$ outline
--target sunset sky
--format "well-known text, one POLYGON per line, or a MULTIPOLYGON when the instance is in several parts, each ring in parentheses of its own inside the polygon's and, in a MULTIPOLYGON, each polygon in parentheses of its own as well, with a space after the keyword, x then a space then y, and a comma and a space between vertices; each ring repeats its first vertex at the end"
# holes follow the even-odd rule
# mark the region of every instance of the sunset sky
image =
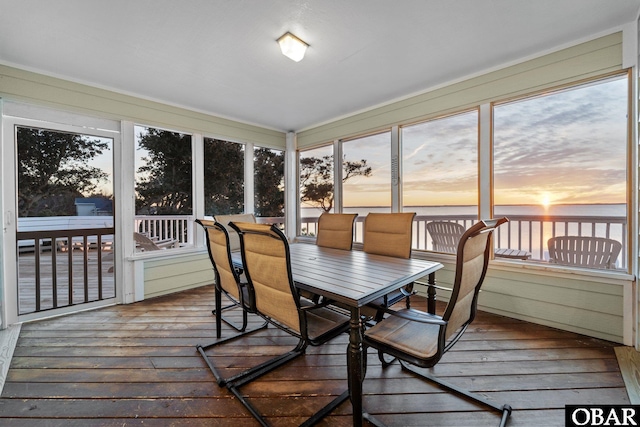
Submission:
MULTIPOLYGON (((494 112, 494 199, 496 204, 571 204, 626 203, 627 79, 623 77, 606 82, 508 104, 498 105, 494 112)), ((402 128, 403 152, 403 201, 406 206, 477 205, 477 112, 465 113, 402 128)), ((391 206, 390 132, 380 134, 345 142, 343 148, 347 160, 366 159, 373 172, 371 177, 354 177, 344 184, 344 206, 391 206)), ((111 151, 94 162, 111 174, 111 151)), ((319 157, 333 152, 329 146, 302 153, 319 157)), ((108 194, 111 182, 103 188, 108 194)), ((142 128, 136 127, 137 134, 142 128)))
MULTIPOLYGON (((495 204, 531 204, 626 203, 627 78, 618 78, 613 81, 497 106, 494 115, 494 190, 495 204)), ((473 205, 477 203, 477 121, 475 111, 414 126, 403 128, 403 197, 405 206, 442 205, 473 205)), ((373 169, 373 177, 354 177, 344 185, 345 206, 390 206, 390 141, 389 132, 344 143, 344 150, 347 160, 365 159, 373 169)))

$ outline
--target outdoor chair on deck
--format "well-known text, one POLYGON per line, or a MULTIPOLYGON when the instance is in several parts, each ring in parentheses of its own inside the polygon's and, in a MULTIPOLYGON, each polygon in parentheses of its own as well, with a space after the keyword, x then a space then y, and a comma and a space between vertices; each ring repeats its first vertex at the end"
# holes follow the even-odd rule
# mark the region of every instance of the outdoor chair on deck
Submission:
MULTIPOLYGON (((317 229, 316 246, 346 250, 351 250, 353 241, 353 228, 355 219, 358 214, 334 214, 325 212, 318 218, 317 229)), ((320 297, 305 290, 300 290, 300 295, 311 300, 318 302, 320 297)))
MULTIPOLYGON (((476 315, 478 295, 485 276, 492 249, 491 236, 494 230, 502 224, 508 222, 508 218, 480 221, 466 231, 462 237, 457 251, 456 272, 451 296, 442 317, 413 309, 387 310, 390 315, 364 332, 363 343, 365 348, 372 347, 398 359, 403 369, 437 384, 442 388, 480 404, 502 414, 500 426, 505 426, 512 409, 509 405, 498 405, 449 383, 444 382, 425 371, 417 371, 412 365, 422 368, 430 368, 436 365, 442 357, 460 338, 476 315)), ((365 418, 377 426, 385 425, 370 414, 365 414, 365 418)))
POLYGON ((548 239, 548 249, 550 258, 549 262, 555 264, 571 266, 577 266, 600 269, 615 269, 617 259, 622 249, 622 244, 618 241, 606 238, 585 236, 557 236, 548 239))
POLYGON ((229 236, 231 252, 240 252, 240 242, 239 237, 236 231, 229 226, 229 222, 239 222, 256 223, 255 215, 251 214, 230 214, 228 215, 215 215, 214 217, 215 221, 223 225, 227 231, 229 236))
POLYGON ((318 220, 318 228, 316 241, 316 245, 326 247, 347 250, 351 250, 353 241, 353 226, 357 214, 341 214, 323 213, 318 220))
POLYGON ((136 248, 140 250, 145 252, 161 250, 169 248, 174 248, 178 244, 178 240, 174 239, 155 240, 149 237, 142 233, 134 232, 134 239, 136 243, 136 248))
POLYGON ((224 322, 240 333, 225 339, 216 341, 208 345, 197 345, 196 347, 214 375, 219 386, 224 385, 226 381, 222 377, 205 352, 211 348, 264 328, 268 326, 266 322, 256 328, 247 331, 248 313, 256 313, 254 298, 246 282, 242 282, 237 270, 233 267, 229 247, 229 235, 223 225, 217 222, 198 219, 195 222, 202 226, 205 231, 208 251, 215 275, 215 309, 211 312, 215 315, 216 325, 216 337, 221 338, 221 323, 224 322), (222 311, 239 307, 242 311, 242 324, 238 325, 222 316, 222 311), (222 295, 225 295, 232 304, 222 307, 222 295))
MULTIPOLYGON (((415 213, 369 213, 364 222, 364 235, 363 250, 368 253, 401 258, 410 258, 412 242, 412 226, 415 213)), ((369 307, 378 308, 387 308, 406 298, 406 307, 410 307, 410 297, 414 292, 412 283, 396 291, 382 297, 369 304, 369 307)), ((384 310, 378 310, 374 320, 379 321, 384 314, 384 310)))
MULTIPOLYGON (((278 328, 299 339, 295 348, 288 352, 247 370, 226 382, 228 388, 263 426, 269 425, 264 418, 241 392, 241 387, 297 357, 304 354, 308 345, 321 345, 349 329, 349 316, 330 308, 325 304, 316 304, 300 296, 292 280, 289 247, 286 237, 277 227, 264 224, 234 222, 230 224, 240 235, 242 258, 249 285, 253 290, 258 315, 278 328)), ((348 398, 348 391, 346 391, 315 414, 302 425, 306 426, 314 424, 348 398)))
MULTIPOLYGON (((237 232, 229 226, 229 223, 234 222, 238 222, 257 223, 254 214, 250 214, 238 214, 218 215, 214 216, 215 221, 216 221, 223 225, 227 232, 229 237, 230 252, 240 252, 240 241, 237 232)), ((243 272, 242 266, 234 265, 238 272, 238 274, 242 274, 243 272)))
POLYGON ((463 225, 454 222, 444 221, 433 221, 426 224, 426 229, 431 237, 434 251, 457 254, 457 249, 458 243, 465 231, 465 229, 463 225))

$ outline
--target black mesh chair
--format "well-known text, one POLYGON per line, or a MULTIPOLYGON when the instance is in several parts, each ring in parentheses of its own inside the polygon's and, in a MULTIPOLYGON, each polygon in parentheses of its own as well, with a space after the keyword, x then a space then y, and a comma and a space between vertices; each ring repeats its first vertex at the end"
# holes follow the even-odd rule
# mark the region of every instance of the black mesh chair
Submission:
MULTIPOLYGON (((478 295, 485 276, 492 249, 491 236, 494 230, 509 219, 503 218, 496 220, 484 220, 471 227, 463 234, 457 249, 456 272, 451 296, 442 317, 413 309, 387 310, 389 316, 365 331, 363 341, 365 348, 372 347, 398 359, 403 369, 439 385, 440 387, 502 414, 500 426, 504 426, 513 409, 508 405, 500 405, 446 382, 424 371, 419 371, 414 368, 430 368, 436 365, 442 357, 460 338, 476 315, 478 295)), ((365 418, 378 427, 385 425, 370 414, 364 414, 365 418)))
MULTIPOLYGON (((242 259, 249 286, 254 296, 257 314, 276 327, 299 339, 298 344, 290 351, 240 373, 227 381, 227 387, 243 404, 259 422, 263 426, 269 425, 265 419, 242 393, 240 388, 293 359, 304 354, 307 347, 321 345, 349 329, 350 316, 323 303, 319 304, 301 297, 292 279, 289 247, 286 237, 277 227, 265 224, 245 223, 233 223, 229 224, 240 236, 242 259)), ((347 390, 330 403, 318 411, 302 425, 307 426, 313 425, 348 398, 347 390)))
POLYGON ((215 315, 216 329, 216 338, 221 338, 222 321, 240 333, 222 340, 218 340, 208 345, 198 344, 196 347, 215 376, 218 385, 222 386, 226 383, 206 353, 207 350, 268 326, 266 322, 254 329, 247 330, 248 318, 248 313, 256 313, 255 303, 251 289, 247 286, 246 281, 242 281, 237 269, 232 265, 229 241, 229 236, 226 229, 222 224, 212 221, 198 219, 195 221, 205 229, 207 245, 209 255, 215 275, 215 309, 211 312, 215 315), (242 310, 242 322, 240 326, 223 316, 223 311, 237 308, 242 310), (229 305, 222 307, 222 299, 223 294, 230 301, 229 305))

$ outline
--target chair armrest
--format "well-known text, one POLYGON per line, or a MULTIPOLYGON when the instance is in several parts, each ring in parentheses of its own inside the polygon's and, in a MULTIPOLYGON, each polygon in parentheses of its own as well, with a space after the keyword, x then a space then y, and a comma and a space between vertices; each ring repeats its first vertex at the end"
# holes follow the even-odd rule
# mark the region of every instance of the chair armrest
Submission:
POLYGON ((408 291, 403 287, 398 290, 406 297, 409 297, 414 295, 417 294, 417 290, 413 290, 410 292, 408 291))
POLYGON ((448 324, 448 322, 444 320, 439 316, 420 311, 413 309, 405 309, 397 311, 389 310, 384 310, 392 316, 398 317, 404 319, 417 322, 437 325, 444 326, 448 324))

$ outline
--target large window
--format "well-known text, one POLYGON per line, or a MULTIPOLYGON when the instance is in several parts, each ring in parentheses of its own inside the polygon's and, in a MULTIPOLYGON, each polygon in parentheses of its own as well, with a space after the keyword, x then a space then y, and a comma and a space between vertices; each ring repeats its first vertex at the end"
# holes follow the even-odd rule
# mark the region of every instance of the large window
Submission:
POLYGON ((454 247, 450 245, 438 245, 440 235, 434 235, 445 230, 450 232, 470 226, 478 216, 478 112, 473 111, 437 119, 422 123, 401 128, 402 154, 403 212, 417 212, 414 243, 414 248, 449 252, 454 252, 454 247), (443 224, 439 227, 427 226, 429 222, 456 222, 457 226, 443 224))
POLYGON ((301 234, 315 236, 317 231, 316 226, 318 217, 324 212, 334 212, 336 203, 334 189, 334 166, 333 145, 332 145, 299 152, 300 200, 301 234))
POLYGON ((285 159, 283 151, 265 148, 254 148, 254 190, 255 216, 272 218, 271 222, 284 223, 284 163, 285 159))
POLYGON ((494 170, 494 216, 509 216, 510 224, 499 232, 498 246, 530 252, 532 260, 549 261, 548 239, 555 236, 592 236, 613 239, 623 244, 623 250, 615 262, 615 268, 626 269, 627 223, 627 176, 628 82, 626 76, 621 76, 494 106, 494 138, 493 142, 494 170))
POLYGON ((244 213, 244 145, 210 138, 204 138, 204 172, 205 214, 211 216, 244 213))
POLYGON ((188 224, 193 214, 192 165, 192 156, 191 135, 146 127, 136 126, 136 180, 135 184, 136 202, 136 231, 155 241, 173 241, 173 248, 189 242, 188 224))
MULTIPOLYGON (((348 213, 358 213, 360 219, 371 212, 391 212, 391 132, 385 132, 356 139, 345 141, 342 146, 343 152, 342 166, 343 212, 348 213)), ((355 227, 355 241, 362 242, 363 237, 361 220, 357 219, 355 227)))

